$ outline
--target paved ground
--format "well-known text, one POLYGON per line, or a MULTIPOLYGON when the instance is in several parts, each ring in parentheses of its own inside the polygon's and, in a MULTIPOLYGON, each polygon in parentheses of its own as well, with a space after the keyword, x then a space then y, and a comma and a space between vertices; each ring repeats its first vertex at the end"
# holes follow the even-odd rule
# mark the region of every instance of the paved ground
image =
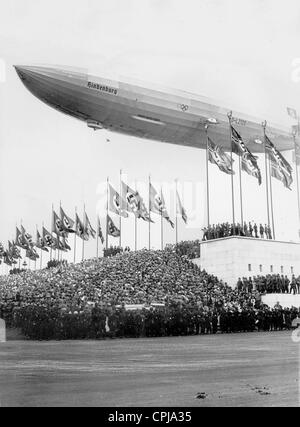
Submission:
POLYGON ((0 406, 186 406, 299 406, 299 345, 292 342, 290 333, 286 332, 264 333, 152 339, 67 342, 56 342, 44 343, 17 341, 0 344, 0 406), (204 399, 194 398, 199 393, 205 393, 204 399))

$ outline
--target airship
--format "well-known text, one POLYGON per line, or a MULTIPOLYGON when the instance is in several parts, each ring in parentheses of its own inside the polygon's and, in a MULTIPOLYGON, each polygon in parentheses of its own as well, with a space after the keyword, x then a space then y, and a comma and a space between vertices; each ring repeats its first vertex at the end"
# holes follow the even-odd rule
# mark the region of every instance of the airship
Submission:
POLYGON ((85 122, 88 127, 95 130, 105 129, 110 131, 145 139, 199 148, 207 148, 207 134, 216 143, 230 151, 231 144, 229 120, 238 130, 247 146, 251 151, 259 153, 264 151, 264 133, 265 131, 279 150, 286 150, 295 148, 291 130, 279 126, 268 124, 264 128, 262 119, 250 117, 240 112, 232 111, 219 105, 206 97, 186 92, 138 82, 132 82, 125 79, 119 80, 99 77, 91 74, 87 71, 68 67, 46 66, 15 66, 16 72, 25 86, 34 96, 51 107, 63 113, 85 122))

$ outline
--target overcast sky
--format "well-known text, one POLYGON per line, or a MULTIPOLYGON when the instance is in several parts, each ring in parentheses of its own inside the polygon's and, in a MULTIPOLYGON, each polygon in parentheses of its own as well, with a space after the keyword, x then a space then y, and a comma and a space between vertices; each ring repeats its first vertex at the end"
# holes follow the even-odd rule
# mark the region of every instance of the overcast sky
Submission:
MULTIPOLYGON (((75 206, 82 210, 84 201, 93 224, 99 197, 97 190, 109 175, 113 184, 117 187, 120 168, 127 175, 129 183, 137 181, 145 198, 148 192, 142 187, 150 173, 154 182, 164 182, 165 193, 176 177, 185 186, 184 197, 192 219, 186 230, 180 222, 180 238, 198 238, 205 219, 204 181, 205 177, 204 151, 140 140, 130 137, 91 131, 84 124, 51 109, 32 96, 24 87, 13 69, 13 64, 54 64, 89 68, 95 75, 112 74, 165 85, 217 99, 224 105, 242 112, 288 126, 293 124, 286 114, 286 106, 299 109, 300 19, 300 5, 298 0, 189 0, 96 0, 76 1, 11 0, 0 5, 0 53, 1 57, 0 110, 0 242, 14 237, 15 224, 21 221, 34 234, 36 224, 50 227, 51 203, 58 209, 60 200, 68 213, 73 216, 75 206), (198 215, 195 219, 193 210, 197 210, 198 215)), ((273 180, 275 221, 278 239, 295 240, 298 226, 296 194, 285 189, 281 183, 273 180)), ((210 169, 212 222, 231 220, 230 180, 212 165, 210 169)), ((243 174, 245 219, 266 222, 265 193, 264 187, 259 188, 255 179, 243 174)), ((133 244, 133 219, 124 224, 124 244, 133 244)), ((139 247, 147 246, 147 227, 143 223, 139 227, 139 247)), ((159 246, 159 219, 153 229, 153 246, 159 246)), ((175 237, 167 223, 165 229, 165 242, 173 242, 175 237)), ((87 256, 95 255, 95 243, 88 243, 86 251, 87 256)), ((170 206, 170 214, 174 219, 174 208, 170 206)), ((173 203, 166 194, 167 203, 173 203)), ((259 161, 263 171, 263 159, 259 161)))

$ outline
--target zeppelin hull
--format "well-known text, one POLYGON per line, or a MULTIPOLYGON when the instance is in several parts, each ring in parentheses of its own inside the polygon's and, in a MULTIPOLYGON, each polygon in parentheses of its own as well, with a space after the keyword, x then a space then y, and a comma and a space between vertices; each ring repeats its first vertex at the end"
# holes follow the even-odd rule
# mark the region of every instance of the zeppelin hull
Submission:
MULTIPOLYGON (((104 79, 82 72, 41 67, 16 67, 19 76, 29 91, 46 104, 64 113, 86 122, 93 121, 101 123, 102 127, 112 131, 147 139, 199 148, 206 148, 206 141, 205 126, 210 118, 217 118, 218 124, 209 127, 209 134, 214 141, 229 150, 230 146, 227 111, 219 107, 190 94, 183 94, 148 88, 123 82, 104 79)), ((236 126, 252 151, 257 152, 263 152, 263 146, 253 142, 257 139, 261 140, 263 135, 262 127, 259 121, 239 119, 236 126)), ((293 148, 293 141, 288 131, 270 128, 271 136, 278 148, 284 150, 293 148)))

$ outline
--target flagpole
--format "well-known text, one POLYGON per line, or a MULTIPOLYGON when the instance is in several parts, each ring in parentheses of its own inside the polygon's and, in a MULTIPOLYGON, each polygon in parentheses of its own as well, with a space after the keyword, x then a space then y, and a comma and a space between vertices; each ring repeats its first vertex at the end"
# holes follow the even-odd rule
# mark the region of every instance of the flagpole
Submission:
MULTIPOLYGON (((134 213, 135 217, 135 253, 137 250, 137 230, 138 232, 137 227, 137 213, 138 212, 134 213)), ((135 179, 135 191, 137 194, 137 183, 135 179)))
POLYGON ((176 232, 175 230, 176 236, 176 246, 178 243, 178 187, 177 183, 178 185, 177 179, 175 180, 176 192, 176 212, 175 210, 176 214, 176 232))
MULTIPOLYGON (((44 233, 44 222, 42 222, 42 235, 41 235, 43 239, 43 244, 45 247, 44 233)), ((41 261, 41 269, 42 267, 42 259, 41 261)))
POLYGON ((207 200, 207 225, 209 228, 210 224, 210 207, 209 188, 209 142, 208 131, 209 125, 207 124, 205 125, 206 137, 206 180, 207 200))
POLYGON ((241 155, 239 155, 239 173, 240 191, 240 199, 241 217, 241 224, 243 227, 244 222, 243 211, 243 201, 242 184, 242 162, 241 155))
POLYGON ((271 165, 270 156, 268 159, 269 176, 270 194, 270 199, 271 217, 272 225, 273 239, 276 240, 275 231, 274 215, 273 202, 273 189, 272 182, 271 169, 271 165))
MULTIPOLYGON (((19 258, 18 267, 20 271, 20 267, 21 259, 19 258)), ((17 241, 17 237, 15 240, 15 243, 19 243, 17 241)), ((16 230, 18 226, 17 222, 16 221, 16 230)), ((20 248, 20 255, 22 253, 20 248)), ((17 230, 16 233, 17 235, 17 230)))
MULTIPOLYGON (((296 134, 297 133, 293 132, 294 145, 295 153, 295 166, 297 190, 298 211, 299 226, 298 233, 299 238, 300 236, 300 203, 299 184, 299 175, 297 157, 297 147, 296 138, 296 134)), ((298 122, 298 127, 299 125, 299 120, 298 122)))
POLYGON ((55 233, 57 239, 58 245, 57 247, 56 245, 55 254, 55 258, 59 263, 60 251, 60 235, 55 233))
POLYGON ((96 249, 96 258, 99 259, 99 218, 97 214, 97 234, 96 249))
MULTIPOLYGON (((235 216, 234 189, 234 178, 232 173, 231 176, 231 183, 232 201, 232 213, 233 225, 234 235, 235 233, 235 216)), ((233 158, 232 141, 231 118, 232 120, 232 112, 231 110, 228 114, 229 124, 230 134, 230 138, 231 156, 231 163, 233 166, 233 158)))
POLYGON ((266 129, 267 123, 265 120, 262 124, 264 135, 264 145, 265 159, 265 163, 266 181, 266 188, 267 206, 267 213, 268 227, 270 227, 270 216, 269 197, 269 192, 268 173, 268 162, 266 146, 266 129))
MULTIPOLYGON (((84 232, 83 236, 84 238, 85 237, 86 227, 86 217, 85 213, 86 215, 85 203, 84 205, 83 220, 84 232)), ((85 239, 83 238, 82 241, 82 262, 84 261, 85 249, 85 239)))
MULTIPOLYGON (((57 239, 58 243, 58 247, 56 248, 57 250, 57 260, 59 263, 60 259, 60 234, 56 233, 55 232, 57 239)), ((60 232, 60 229, 59 231, 57 226, 56 225, 55 229, 60 232)))
MULTIPOLYGON (((51 238, 53 235, 53 214, 54 206, 52 203, 52 207, 51 222, 51 238)), ((53 253, 53 249, 51 244, 50 253, 50 261, 52 261, 53 253)))
MULTIPOLYGON (((21 269, 21 259, 19 259, 18 267, 20 271, 21 269)), ((16 222, 16 228, 17 230, 18 225, 16 222)), ((21 255, 22 253, 22 251, 21 253, 22 249, 21 247, 20 252, 21 255)), ((18 241, 17 243, 19 243, 18 241)))
POLYGON ((122 187, 121 183, 122 179, 122 168, 120 171, 119 188, 120 201, 119 199, 120 208, 119 206, 120 212, 119 222, 120 234, 119 243, 120 249, 122 246, 122 187))
MULTIPOLYGON (((36 269, 37 261, 35 258, 35 271, 36 269)), ((36 234, 37 234, 38 227, 36 223, 36 234)), ((36 237, 37 237, 38 236, 36 236, 36 237)))
POLYGON ((108 250, 108 216, 109 206, 108 202, 109 203, 108 199, 109 193, 109 177, 107 177, 107 198, 106 215, 106 250, 108 250))
POLYGON ((149 201, 148 205, 149 211, 149 252, 151 249, 151 196, 150 192, 151 182, 151 177, 149 174, 149 198, 148 203, 149 201))
MULTIPOLYGON (((55 233, 54 232, 53 228, 54 220, 54 205, 52 205, 52 216, 51 235, 53 238, 53 234, 56 234, 57 239, 58 243, 58 247, 59 247, 59 235, 55 233)), ((58 248, 57 247, 55 247, 54 252, 54 259, 56 262, 57 258, 57 252, 58 248)))
POLYGON ((76 252, 77 236, 77 207, 75 207, 75 222, 76 220, 75 226, 74 243, 74 264, 76 264, 76 252))
MULTIPOLYGON (((164 237, 163 232, 164 232, 163 225, 163 220, 162 209, 161 211, 161 250, 163 250, 163 246, 164 242, 163 241, 164 237)), ((163 199, 162 186, 161 189, 161 202, 163 199)))
MULTIPOLYGON (((61 249, 60 256, 60 260, 62 263, 63 257, 63 252, 61 249)), ((62 206, 61 199, 60 201, 60 212, 61 214, 61 210, 62 206)), ((60 218, 60 219, 63 227, 63 222, 61 218, 61 216, 60 214, 60 218)), ((65 235, 61 236, 64 237, 64 236, 65 235)))

